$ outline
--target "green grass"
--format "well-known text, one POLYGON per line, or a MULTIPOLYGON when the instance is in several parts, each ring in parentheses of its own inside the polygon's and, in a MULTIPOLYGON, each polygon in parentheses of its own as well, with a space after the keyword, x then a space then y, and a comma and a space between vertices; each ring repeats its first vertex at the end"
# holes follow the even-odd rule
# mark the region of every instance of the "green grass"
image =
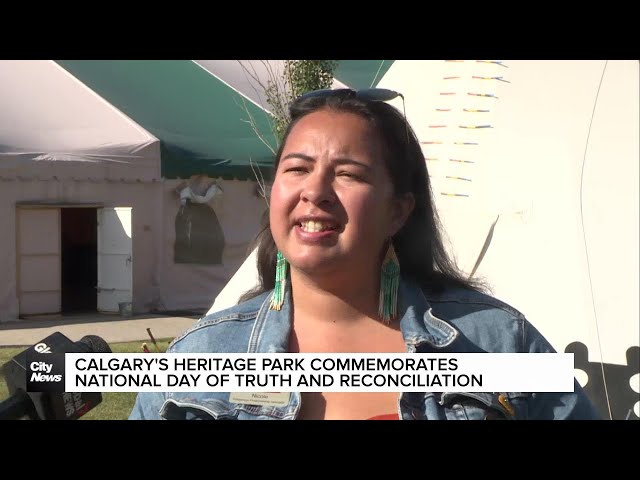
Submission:
MULTIPOLYGON (((102 394, 102 402, 79 419, 82 420, 126 420, 128 417, 134 404, 137 394, 134 392, 106 392, 102 394)), ((115 343, 109 345, 114 353, 141 353, 142 340, 124 343, 115 343)), ((25 350, 25 347, 14 348, 4 347, 0 349, 0 366, 11 360, 16 355, 25 350)), ((6 399, 9 395, 8 389, 4 377, 0 376, 0 401, 6 399)), ((160 351, 164 352, 172 339, 157 339, 160 351)), ((156 352, 155 348, 150 342, 146 342, 151 352, 156 352)))

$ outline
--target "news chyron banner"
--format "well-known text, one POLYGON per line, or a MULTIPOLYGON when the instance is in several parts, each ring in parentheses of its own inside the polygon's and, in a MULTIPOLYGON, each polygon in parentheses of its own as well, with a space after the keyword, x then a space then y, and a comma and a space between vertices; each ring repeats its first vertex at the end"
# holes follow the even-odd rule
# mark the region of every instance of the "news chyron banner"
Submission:
POLYGON ((288 353, 236 354, 101 353, 97 354, 68 353, 41 355, 28 363, 28 390, 41 391, 46 388, 55 388, 65 392, 203 392, 207 391, 238 392, 364 392, 368 391, 389 392, 495 392, 499 391, 536 392, 572 392, 574 388, 574 361, 572 353, 466 353, 462 354, 384 353, 366 354, 288 353))

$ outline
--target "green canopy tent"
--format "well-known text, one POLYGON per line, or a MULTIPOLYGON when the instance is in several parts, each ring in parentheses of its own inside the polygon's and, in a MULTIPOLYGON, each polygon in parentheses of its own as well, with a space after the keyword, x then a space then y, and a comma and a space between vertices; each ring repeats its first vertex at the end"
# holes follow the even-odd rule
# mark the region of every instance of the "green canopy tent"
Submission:
POLYGON ((140 61, 126 60, 113 61, 94 60, 57 61, 63 67, 85 84, 161 140, 161 170, 163 178, 187 178, 196 174, 205 174, 212 177, 233 178, 244 180, 253 178, 250 162, 267 169, 272 163, 271 151, 258 139, 248 122, 249 114, 262 131, 269 131, 268 114, 259 107, 231 89, 219 79, 209 74, 192 61, 184 60, 175 61, 157 60, 140 61))
MULTIPOLYGON (((199 174, 227 179, 254 180, 256 167, 264 177, 269 176, 274 154, 258 137, 249 120, 273 145, 268 108, 260 98, 255 85, 248 85, 237 60, 60 60, 56 62, 90 88, 158 138, 161 142, 161 173, 165 179, 186 178, 199 174)), ((337 86, 349 85, 355 88, 364 88, 377 84, 393 61, 385 60, 345 60, 339 62, 336 72, 337 86)))

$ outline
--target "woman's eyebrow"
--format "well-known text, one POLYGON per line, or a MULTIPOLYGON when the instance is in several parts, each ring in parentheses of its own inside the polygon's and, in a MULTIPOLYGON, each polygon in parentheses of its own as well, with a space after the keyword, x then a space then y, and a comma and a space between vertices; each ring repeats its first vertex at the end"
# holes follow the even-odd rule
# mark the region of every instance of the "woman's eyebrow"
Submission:
POLYGON ((371 170, 370 166, 364 163, 354 160, 350 158, 338 158, 333 161, 337 164, 340 165, 348 164, 353 165, 360 167, 361 167, 367 170, 371 170))
POLYGON ((304 161, 315 162, 315 158, 305 154, 296 152, 292 152, 284 156, 281 160, 282 161, 292 158, 296 158, 304 160, 304 161))
MULTIPOLYGON (((334 163, 338 165, 354 165, 365 169, 369 171, 372 170, 370 166, 364 163, 345 157, 340 157, 333 160, 334 163)), ((282 157, 281 162, 291 158, 299 159, 310 162, 314 162, 317 160, 315 158, 309 155, 297 152, 292 152, 282 157)))

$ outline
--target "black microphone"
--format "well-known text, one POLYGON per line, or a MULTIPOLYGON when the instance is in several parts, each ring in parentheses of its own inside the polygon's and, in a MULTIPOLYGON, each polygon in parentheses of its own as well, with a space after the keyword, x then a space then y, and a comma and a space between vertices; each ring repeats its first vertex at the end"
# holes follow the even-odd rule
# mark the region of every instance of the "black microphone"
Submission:
POLYGON ((33 392, 27 391, 27 370, 28 358, 34 354, 51 353, 113 353, 106 341, 99 336, 91 335, 85 336, 75 343, 60 332, 56 332, 43 340, 21 352, 8 362, 0 369, 6 381, 10 394, 9 398, 0 403, 0 420, 7 420, 27 418, 34 420, 68 420, 77 419, 102 402, 102 394, 98 392, 33 392))

